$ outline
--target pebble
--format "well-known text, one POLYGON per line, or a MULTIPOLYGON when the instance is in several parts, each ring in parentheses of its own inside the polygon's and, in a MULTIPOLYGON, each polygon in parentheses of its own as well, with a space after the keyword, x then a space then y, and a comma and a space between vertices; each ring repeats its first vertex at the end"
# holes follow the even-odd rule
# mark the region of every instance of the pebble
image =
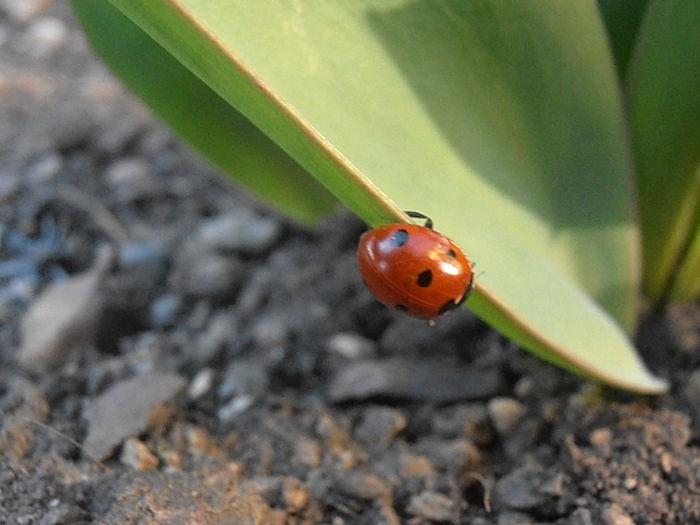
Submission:
POLYGON ((524 466, 517 469, 507 474, 496 482, 495 495, 497 500, 503 505, 512 509, 525 510, 533 508, 544 503, 546 499, 545 495, 538 490, 538 480, 541 475, 541 470, 533 467, 524 466))
POLYGON ((165 328, 173 325, 177 319, 178 315, 181 311, 183 305, 180 295, 169 293, 160 296, 153 300, 149 308, 149 319, 150 325, 154 328, 165 328))
POLYGON ((500 436, 506 438, 514 431, 522 419, 525 412, 525 407, 516 399, 505 397, 495 397, 488 401, 488 412, 493 424, 500 436))
POLYGON ((470 403, 447 407, 441 410, 433 411, 430 423, 433 432, 441 437, 450 438, 463 437, 469 439, 478 446, 487 446, 493 442, 494 432, 486 405, 479 403, 470 403))
POLYGON ((12 200, 18 194, 21 187, 21 179, 19 175, 8 172, 0 172, 0 202, 12 200))
POLYGON ((413 451, 429 458, 432 463, 436 468, 450 472, 459 473, 477 468, 481 463, 481 454, 479 450, 472 442, 467 439, 462 438, 450 439, 443 439, 432 437, 428 437, 422 439, 415 443, 413 451))
POLYGON ((380 499, 385 500, 390 498, 391 490, 387 483, 376 475, 355 470, 337 472, 334 481, 334 486, 337 491, 349 497, 367 500, 373 500, 380 499))
POLYGON ((372 360, 360 360, 350 363, 336 374, 331 380, 326 393, 332 402, 344 402, 354 400, 361 400, 379 396, 411 400, 439 402, 451 402, 463 400, 487 398, 500 391, 503 385, 501 375, 497 370, 455 365, 440 359, 433 359, 421 361, 399 358, 372 360))
POLYGON ((595 525, 591 511, 587 508, 579 507, 569 516, 569 525, 595 525))
POLYGON ((31 24, 21 39, 20 46, 22 51, 36 58, 50 56, 65 44, 68 34, 68 29, 65 23, 56 17, 44 16, 35 19, 31 24))
POLYGON ((286 318, 280 315, 269 315, 256 320, 251 330, 253 341, 256 347, 263 349, 269 349, 285 345, 288 341, 291 332, 291 328, 286 318))
POLYGON ((335 353, 349 360, 355 360, 375 357, 377 351, 376 344, 372 341, 353 332, 341 332, 333 335, 327 340, 325 346, 328 351, 335 353))
POLYGON ((188 395, 189 399, 196 401, 211 391, 215 374, 214 370, 210 368, 204 368, 199 370, 192 379, 188 388, 188 395))
POLYGON ((60 173, 63 167, 63 159, 61 155, 54 151, 45 154, 27 168, 26 178, 34 183, 48 183, 57 177, 60 173))
POLYGON ((155 411, 163 404, 171 400, 185 385, 183 378, 178 375, 170 373, 147 373, 114 384, 85 408, 82 414, 88 423, 88 433, 83 445, 88 455, 94 459, 102 460, 111 455, 114 449, 126 438, 138 435, 145 431, 152 419, 155 411))
POLYGON ((227 423, 232 421, 237 417, 249 409, 255 403, 255 397, 248 395, 240 395, 235 397, 227 403, 220 407, 217 411, 217 418, 222 422, 227 423))
POLYGON ((604 508, 602 514, 603 525, 635 525, 634 521, 630 515, 617 503, 611 503, 604 508))
POLYGON ((285 505, 288 512, 294 514, 301 512, 308 504, 310 495, 308 489, 305 488, 301 481, 295 478, 289 477, 285 477, 282 483, 282 496, 285 505))
POLYGON ((407 507, 408 512, 414 515, 429 521, 440 522, 455 522, 458 514, 455 503, 445 495, 438 492, 428 490, 412 496, 407 507))
POLYGON ((116 161, 107 167, 104 174, 106 182, 111 188, 115 195, 125 201, 131 201, 148 198, 161 192, 161 187, 159 182, 152 172, 152 168, 144 159, 133 157, 116 161))
POLYGON ((406 417, 398 410, 387 407, 369 407, 364 413, 362 419, 355 430, 355 438, 369 446, 384 446, 390 443, 395 437, 395 436, 406 428, 407 422, 406 417))
POLYGON ((317 440, 301 436, 301 437, 294 442, 294 453, 293 460, 305 466, 313 468, 320 465, 322 457, 322 446, 317 440))
POLYGON ((35 299, 21 321, 20 334, 20 347, 16 356, 17 362, 23 367, 34 370, 39 370, 54 364, 72 347, 90 342, 94 336, 104 304, 100 288, 104 275, 111 264, 113 254, 108 247, 98 253, 97 259, 92 269, 63 281, 52 283, 35 299))
POLYGON ((169 260, 168 256, 149 243, 144 242, 128 241, 120 247, 117 260, 120 269, 123 273, 127 273, 131 285, 140 290, 152 287, 157 283, 161 282, 166 273, 169 260))
POLYGON ((588 438, 590 443, 596 450, 599 455, 603 457, 609 457, 612 453, 613 436, 612 431, 608 428, 600 428, 592 430, 588 438))
POLYGON ((195 234, 195 240, 207 249, 230 251, 236 251, 248 255, 260 255, 268 251, 280 237, 281 229, 280 223, 273 219, 256 215, 246 210, 226 213, 216 216, 204 222, 195 234))
POLYGON ((428 458, 422 455, 414 454, 403 450, 400 456, 400 475, 404 478, 428 478, 435 475, 435 471, 431 462, 428 458))
POLYGON ((201 332, 198 333, 195 340, 190 358, 195 362, 202 365, 211 363, 217 358, 229 342, 234 340, 237 332, 237 328, 234 320, 228 311, 222 311, 214 314, 201 332))
POLYGON ((190 248, 186 248, 177 253, 173 269, 170 274, 169 281, 174 290, 182 295, 200 298, 211 298, 217 300, 230 300, 244 279, 245 266, 235 255, 225 255, 214 252, 196 252, 190 248))
POLYGON ((143 471, 157 467, 159 463, 158 459, 150 450, 147 445, 140 440, 134 437, 130 437, 123 443, 120 459, 121 463, 136 470, 143 471))
POLYGON ((218 395, 223 398, 241 395, 246 395, 256 399, 261 397, 268 392, 268 388, 269 380, 267 367, 260 356, 256 355, 251 356, 234 360, 224 373, 217 391, 218 395))

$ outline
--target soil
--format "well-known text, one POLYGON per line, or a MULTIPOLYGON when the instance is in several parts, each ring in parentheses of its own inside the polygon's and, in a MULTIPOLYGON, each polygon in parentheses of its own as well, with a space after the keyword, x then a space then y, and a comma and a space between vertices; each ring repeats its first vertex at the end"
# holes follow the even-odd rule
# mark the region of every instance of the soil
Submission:
POLYGON ((700 524, 700 307, 676 306, 642 320, 637 341, 648 365, 672 384, 670 395, 646 398, 599 387, 540 361, 493 332, 467 310, 455 312, 431 327, 380 306, 362 285, 355 266, 355 246, 364 224, 343 212, 311 230, 288 221, 232 185, 183 146, 133 98, 92 54, 66 6, 44 0, 0 1, 0 523, 52 525, 86 523, 415 524, 700 524))

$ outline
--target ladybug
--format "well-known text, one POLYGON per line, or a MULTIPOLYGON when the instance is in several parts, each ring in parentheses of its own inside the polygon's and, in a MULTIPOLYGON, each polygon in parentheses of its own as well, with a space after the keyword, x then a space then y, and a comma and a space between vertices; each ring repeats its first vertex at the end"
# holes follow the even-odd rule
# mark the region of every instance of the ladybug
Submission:
POLYGON ((407 216, 425 219, 425 225, 398 223, 388 224, 368 231, 360 238, 357 255, 360 272, 366 285, 379 301, 409 315, 430 321, 461 305, 471 292, 474 274, 472 263, 455 242, 433 229, 432 219, 420 213, 408 211, 407 216))

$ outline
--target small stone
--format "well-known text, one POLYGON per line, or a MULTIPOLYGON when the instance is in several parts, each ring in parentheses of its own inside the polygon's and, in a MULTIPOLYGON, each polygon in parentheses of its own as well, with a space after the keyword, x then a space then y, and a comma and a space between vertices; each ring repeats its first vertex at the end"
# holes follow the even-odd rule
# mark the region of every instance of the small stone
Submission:
POLYGON ((169 277, 169 282, 175 291, 183 295, 199 298, 211 298, 217 300, 230 300, 244 279, 245 267, 241 261, 234 255, 225 255, 214 252, 195 252, 191 247, 182 249, 175 257, 174 265, 169 277))
POLYGON ((424 491, 419 494, 412 496, 407 507, 408 512, 414 515, 430 521, 441 522, 452 522, 456 520, 457 516, 457 509, 455 503, 448 497, 440 493, 432 491, 424 491))
POLYGON ((541 492, 550 496, 556 497, 560 497, 564 494, 566 487, 566 475, 561 472, 557 472, 548 479, 545 480, 539 488, 541 492))
POLYGON ((607 428, 599 428, 592 431, 589 436, 589 441, 600 455, 604 457, 609 457, 612 452, 612 446, 613 436, 611 430, 607 428))
POLYGON ((123 443, 120 459, 121 463, 134 469, 142 471, 157 467, 159 463, 158 458, 153 454, 145 443, 134 437, 130 437, 123 443))
POLYGON ((272 315, 261 318, 252 326, 252 335, 254 343, 257 347, 268 349, 284 345, 287 342, 292 329, 286 319, 280 316, 272 315))
POLYGON ((249 395, 240 395, 235 397, 217 410, 217 418, 221 421, 226 423, 232 421, 251 407, 255 401, 254 397, 249 395))
POLYGON ((126 201, 131 201, 139 199, 144 199, 153 195, 158 194, 161 190, 159 183, 153 175, 152 170, 147 162, 139 158, 128 158, 119 160, 108 166, 105 172, 105 177, 106 181, 118 197, 126 201))
POLYGON ((268 390, 269 380, 267 367, 259 356, 251 356, 234 360, 225 372, 217 390, 218 394, 222 397, 238 396, 243 395, 249 396, 255 399, 262 397, 268 390))
POLYGON ((125 439, 142 433, 150 424, 160 405, 172 399, 184 386, 184 381, 180 376, 173 374, 149 373, 116 383, 88 405, 84 411, 84 416, 88 422, 88 434, 84 443, 84 450, 94 459, 101 460, 111 455, 113 449, 125 439))
POLYGON ((673 469, 673 456, 668 452, 665 451, 661 453, 659 460, 662 471, 667 474, 670 474, 673 469))
POLYGON ((462 367, 441 359, 432 359, 421 361, 398 358, 371 360, 359 360, 351 362, 338 373, 331 381, 328 388, 328 396, 334 402, 341 402, 366 399, 377 396, 426 401, 443 402, 487 398, 502 389, 502 378, 497 370, 466 366, 462 367))
POLYGON ((205 428, 198 426, 188 426, 185 432, 185 436, 187 443, 189 452, 194 455, 207 455, 213 457, 218 457, 222 455, 223 451, 216 443, 214 439, 211 435, 205 428))
POLYGON ((52 152, 43 156, 30 166, 28 167, 26 175, 27 179, 35 183, 46 183, 56 178, 62 169, 63 163, 62 157, 57 152, 52 152))
POLYGON ((471 403, 452 406, 433 412, 431 420, 431 427, 434 433, 445 438, 466 438, 481 447, 489 445, 493 442, 494 434, 493 428, 487 408, 483 404, 471 403))
POLYGON ((504 397, 498 397, 491 399, 488 403, 488 411, 495 428, 501 437, 508 437, 516 428, 522 419, 525 412, 524 406, 516 399, 504 397))
POLYGON ((150 243, 144 242, 128 241, 120 249, 118 256, 118 261, 119 267, 125 271, 130 272, 141 282, 145 285, 151 285, 159 281, 163 276, 167 268, 168 260, 167 255, 163 253, 150 243))
POLYGON ((219 215, 204 222, 195 235, 196 240, 202 244, 206 249, 225 250, 237 251, 248 255, 259 255, 269 250, 279 237, 281 232, 280 224, 272 219, 255 215, 248 211, 240 211, 219 215))
POLYGON ((512 509, 521 510, 527 510, 541 505, 546 499, 544 495, 538 490, 538 480, 541 475, 541 470, 531 467, 521 467, 500 478, 496 484, 495 490, 495 494, 499 502, 512 509))
POLYGON ((617 503, 611 503, 604 508, 602 515, 603 523, 606 525, 635 525, 633 520, 627 512, 617 503))
POLYGON ((211 317, 206 325, 197 336, 194 343, 191 357, 193 361, 199 364, 209 364, 216 360, 227 344, 235 338, 237 331, 237 327, 229 311, 222 311, 216 313, 211 317))
POLYGON ((384 446, 390 443, 398 433, 405 429, 407 422, 406 417, 398 410, 386 407, 371 407, 364 412, 362 420, 355 430, 355 437, 360 441, 372 446, 384 446))
POLYGON ((580 507, 575 510, 569 517, 569 521, 570 525, 595 525, 592 514, 590 510, 586 508, 580 507))
POLYGON ((320 443, 316 440, 304 437, 302 437, 295 441, 294 448, 295 448, 294 457, 295 461, 309 467, 316 467, 320 465, 322 454, 322 448, 320 443))
POLYGON ((149 318, 151 326, 155 328, 163 328, 171 326, 175 323, 177 316, 180 312, 182 305, 182 301, 179 295, 175 294, 165 294, 158 297, 151 303, 149 311, 149 318))
POLYGON ((51 55, 64 45, 68 35, 68 29, 65 23, 58 18, 46 16, 37 18, 32 22, 27 31, 23 36, 21 44, 24 51, 34 57, 43 57, 51 55))
POLYGON ((15 197, 19 191, 21 186, 21 179, 17 174, 5 172, 0 172, 0 202, 9 201, 15 197))
POLYGON ((404 478, 427 478, 434 475, 435 471, 431 462, 427 457, 407 452, 403 452, 400 457, 400 475, 404 478))
POLYGON ((375 475, 366 473, 356 470, 345 471, 339 472, 334 481, 334 487, 341 493, 349 497, 367 500, 384 499, 390 497, 391 491, 390 487, 382 479, 375 475))
POLYGON ((188 388, 188 398, 194 401, 207 394, 211 390, 214 378, 214 370, 210 368, 204 368, 197 372, 197 374, 192 379, 188 388))
POLYGON ((307 505, 309 501, 309 492, 298 479, 289 477, 288 477, 283 480, 282 489, 282 496, 288 512, 294 514, 301 512, 307 505))
POLYGON ((172 449, 166 450, 159 453, 160 456, 167 467, 172 470, 178 470, 182 468, 183 461, 182 460, 182 455, 177 450, 172 449))
POLYGON ((353 332, 341 332, 333 335, 326 342, 326 349, 339 355, 349 360, 353 360, 367 358, 373 358, 376 354, 376 343, 353 332))
POLYGON ((414 446, 414 451, 429 458, 436 468, 450 472, 458 473, 477 468, 481 462, 481 454, 478 448, 469 440, 462 438, 452 439, 448 440, 430 437, 419 440, 414 446))
POLYGON ((112 260, 112 252, 108 247, 99 253, 92 269, 63 281, 50 284, 32 304, 21 321, 21 344, 16 358, 20 366, 34 370, 39 370, 54 364, 71 348, 77 345, 89 343, 94 337, 104 304, 100 288, 104 275, 112 260))

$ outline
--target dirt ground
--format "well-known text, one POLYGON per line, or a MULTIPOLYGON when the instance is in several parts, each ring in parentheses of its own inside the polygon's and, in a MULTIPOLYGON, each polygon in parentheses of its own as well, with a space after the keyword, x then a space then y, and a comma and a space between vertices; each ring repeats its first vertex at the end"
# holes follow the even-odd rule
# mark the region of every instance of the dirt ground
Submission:
POLYGON ((502 338, 465 310, 441 319, 434 329, 380 306, 363 287, 355 266, 355 244, 365 226, 345 212, 310 231, 290 222, 230 185, 180 143, 116 82, 90 51, 64 2, 0 0, 0 524, 390 524, 700 524, 700 307, 676 307, 642 321, 637 342, 651 368, 671 382, 671 394, 651 399, 603 389, 541 362, 502 338))

